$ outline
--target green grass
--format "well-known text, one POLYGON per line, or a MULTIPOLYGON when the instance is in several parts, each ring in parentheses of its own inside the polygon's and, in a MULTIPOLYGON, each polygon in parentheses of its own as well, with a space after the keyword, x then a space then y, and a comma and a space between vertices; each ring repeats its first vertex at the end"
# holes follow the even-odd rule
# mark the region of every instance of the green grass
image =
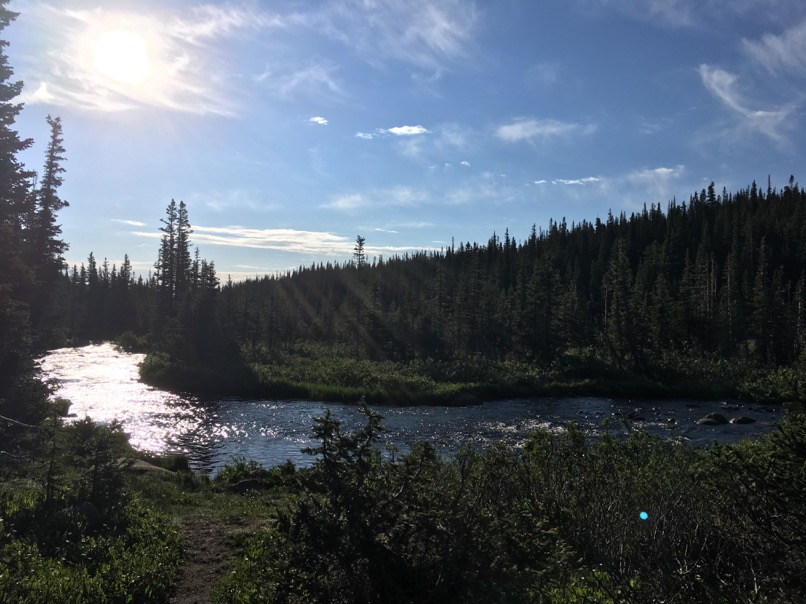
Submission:
POLYGON ((351 348, 301 343, 290 350, 271 353, 260 347, 243 350, 244 363, 212 367, 186 366, 174 362, 163 352, 150 353, 141 367, 141 378, 149 384, 177 391, 188 391, 204 395, 229 395, 253 398, 318 400, 332 402, 353 403, 362 399, 372 404, 391 405, 453 405, 461 394, 469 394, 483 400, 548 396, 605 396, 615 398, 689 398, 707 400, 731 398, 770 403, 805 399, 806 381, 795 368, 768 368, 752 364, 676 354, 657 359, 644 371, 616 368, 589 349, 570 350, 547 367, 521 360, 473 357, 450 360, 416 359, 405 361, 374 360, 353 357, 351 348))

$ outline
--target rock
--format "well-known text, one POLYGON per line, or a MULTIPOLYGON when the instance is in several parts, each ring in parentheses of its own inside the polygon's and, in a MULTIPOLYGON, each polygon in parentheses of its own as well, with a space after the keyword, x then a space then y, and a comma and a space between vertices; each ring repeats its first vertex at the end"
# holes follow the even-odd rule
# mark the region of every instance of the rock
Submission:
POLYGON ((728 423, 728 421, 722 414, 718 413, 710 413, 697 421, 697 424, 702 425, 720 425, 728 423))
POLYGON ((175 473, 140 459, 124 459, 119 460, 119 464, 124 468, 139 474, 166 477, 174 477, 175 473))
POLYGON ((273 476, 271 471, 264 468, 253 470, 247 473, 246 478, 254 480, 267 480, 272 478, 273 476))
POLYGON ((642 416, 638 410, 634 410, 634 411, 629 412, 626 417, 631 420, 638 421, 645 421, 645 417, 642 416))
POLYGON ((741 416, 737 417, 730 418, 730 424, 751 424, 757 421, 753 419, 745 416, 741 416))
POLYGON ((244 479, 233 485, 232 484, 231 490, 239 494, 243 494, 249 491, 256 491, 263 490, 267 487, 264 483, 259 480, 253 479, 244 479))

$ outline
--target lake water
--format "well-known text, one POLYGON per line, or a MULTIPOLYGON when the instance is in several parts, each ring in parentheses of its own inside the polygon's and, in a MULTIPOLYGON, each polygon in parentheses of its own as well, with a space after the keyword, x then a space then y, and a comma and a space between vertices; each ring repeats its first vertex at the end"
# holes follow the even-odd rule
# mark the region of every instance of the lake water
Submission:
MULTIPOLYGON (((101 423, 119 419, 136 449, 188 454, 193 470, 214 473, 236 456, 254 459, 268 466, 290 461, 304 466, 313 460, 300 449, 317 444, 309 436, 314 417, 323 415, 327 408, 349 429, 361 426, 361 417, 354 406, 318 402, 226 399, 205 400, 189 396, 181 396, 146 386, 138 381, 138 366, 144 355, 119 352, 109 342, 77 348, 65 348, 49 352, 39 361, 45 377, 54 380, 55 395, 72 401, 70 412, 81 418, 88 416, 101 423)), ((448 453, 468 444, 482 445, 501 441, 517 446, 535 429, 561 430, 566 421, 575 421, 593 436, 601 431, 601 422, 611 420, 614 430, 625 431, 619 420, 633 411, 645 419, 632 424, 655 434, 677 438, 694 445, 705 445, 714 441, 731 442, 769 432, 783 416, 783 408, 724 401, 628 401, 597 397, 578 397, 496 401, 469 407, 379 407, 387 429, 385 441, 403 451, 414 441, 427 441, 448 453), (696 420, 711 412, 721 412, 727 417, 751 416, 757 423, 699 426, 696 420)))

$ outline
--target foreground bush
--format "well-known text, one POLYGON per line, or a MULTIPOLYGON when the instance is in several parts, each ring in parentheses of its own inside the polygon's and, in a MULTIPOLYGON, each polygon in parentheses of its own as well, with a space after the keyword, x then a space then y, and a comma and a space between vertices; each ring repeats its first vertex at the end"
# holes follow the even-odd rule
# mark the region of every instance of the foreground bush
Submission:
POLYGON ((366 426, 356 434, 343 434, 340 423, 328 413, 315 421, 314 433, 320 444, 308 451, 319 458, 312 469, 301 472, 295 502, 281 515, 275 529, 261 533, 247 546, 242 564, 217 590, 221 602, 728 602, 732 601, 797 602, 804 591, 806 510, 806 419, 791 417, 776 435, 739 446, 697 450, 634 432, 625 440, 607 436, 592 444, 572 424, 561 436, 537 432, 521 451, 496 446, 482 452, 467 449, 450 460, 440 459, 431 446, 419 444, 401 457, 377 448, 381 417, 365 408, 366 426))
POLYGON ((119 424, 97 425, 87 419, 53 431, 45 468, 39 484, 19 479, 2 484, 0 495, 0 602, 48 603, 167 602, 173 590, 181 555, 178 537, 169 519, 144 508, 127 493, 118 456, 128 450, 128 442, 119 424))

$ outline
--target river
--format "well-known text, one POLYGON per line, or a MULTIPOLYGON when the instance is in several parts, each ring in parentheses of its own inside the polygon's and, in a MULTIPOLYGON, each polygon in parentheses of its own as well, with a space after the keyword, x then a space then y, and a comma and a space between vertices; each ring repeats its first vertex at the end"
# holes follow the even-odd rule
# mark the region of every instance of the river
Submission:
MULTIPOLYGON (((313 461, 300 450, 315 443, 309 438, 313 419, 330 409, 348 429, 359 426, 361 418, 354 406, 305 401, 245 400, 230 398, 207 400, 189 396, 181 396, 147 386, 138 381, 138 365, 145 355, 120 352, 107 342, 78 348, 52 350, 39 361, 45 377, 54 381, 54 395, 70 400, 73 417, 90 417, 99 422, 121 421, 134 448, 156 452, 187 454, 194 470, 214 474, 235 456, 256 460, 269 467, 289 460, 301 466, 313 461)), ((386 444, 405 450, 414 441, 428 441, 447 453, 465 445, 499 442, 518 445, 535 429, 561 430, 566 421, 575 421, 593 435, 601 432, 601 422, 609 419, 617 431, 625 430, 619 421, 629 413, 645 418, 632 424, 654 434, 673 437, 697 446, 717 442, 731 442, 769 432, 783 416, 783 408, 727 401, 653 400, 630 401, 596 397, 579 397, 496 401, 469 407, 378 407, 384 418, 386 444), (748 416, 758 421, 752 424, 698 425, 696 420, 711 412, 720 412, 727 417, 748 416)))

